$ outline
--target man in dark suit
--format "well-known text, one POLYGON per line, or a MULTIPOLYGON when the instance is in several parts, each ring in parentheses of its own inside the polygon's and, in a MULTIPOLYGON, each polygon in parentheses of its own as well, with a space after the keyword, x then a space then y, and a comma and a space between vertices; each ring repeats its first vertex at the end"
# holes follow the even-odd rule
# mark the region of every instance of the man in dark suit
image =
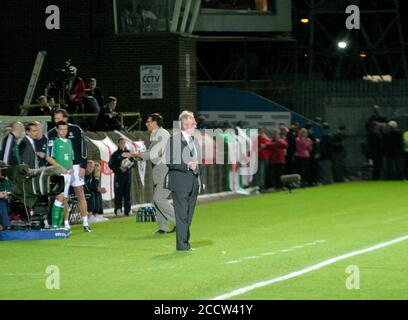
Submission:
POLYGON ((20 155, 21 163, 26 164, 29 168, 34 169, 39 169, 39 159, 36 153, 35 140, 38 136, 39 131, 38 124, 34 122, 30 122, 25 126, 26 134, 19 146, 20 155))
POLYGON ((17 143, 20 138, 24 136, 24 129, 25 131, 24 125, 20 122, 14 122, 11 126, 7 135, 4 137, 0 154, 0 160, 4 162, 7 166, 16 166, 22 163, 21 162, 18 144, 17 143))
POLYGON ((190 238, 190 227, 198 195, 203 188, 199 165, 201 158, 200 147, 193 135, 196 127, 196 121, 192 112, 184 111, 179 115, 179 120, 181 124, 181 132, 174 133, 169 140, 166 151, 166 159, 169 170, 166 186, 172 193, 174 207, 176 220, 176 250, 187 251, 192 250, 189 242, 190 238))
POLYGON ((117 106, 117 99, 114 97, 108 97, 107 102, 107 104, 100 109, 98 116, 96 128, 95 130, 98 131, 109 131, 120 130, 123 128, 122 127, 117 117, 117 112, 115 111, 117 106))

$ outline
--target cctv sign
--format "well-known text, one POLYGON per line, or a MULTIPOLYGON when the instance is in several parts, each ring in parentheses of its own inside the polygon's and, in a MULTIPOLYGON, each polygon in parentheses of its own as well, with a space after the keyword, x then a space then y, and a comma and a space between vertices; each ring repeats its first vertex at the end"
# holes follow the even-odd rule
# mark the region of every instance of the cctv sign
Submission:
POLYGON ((162 69, 162 65, 141 65, 140 68, 140 99, 163 99, 163 82, 162 69))

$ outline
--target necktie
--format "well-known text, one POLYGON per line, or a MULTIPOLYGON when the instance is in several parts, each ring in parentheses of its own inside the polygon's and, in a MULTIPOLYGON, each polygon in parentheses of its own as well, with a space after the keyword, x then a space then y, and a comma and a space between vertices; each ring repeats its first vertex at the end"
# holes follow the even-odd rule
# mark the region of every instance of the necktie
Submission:
MULTIPOLYGON (((189 137, 189 142, 188 144, 190 149, 192 153, 193 159, 193 161, 198 163, 198 157, 196 148, 194 142, 194 137, 192 136, 189 137)), ((194 172, 196 175, 199 173, 199 169, 198 164, 194 172)))

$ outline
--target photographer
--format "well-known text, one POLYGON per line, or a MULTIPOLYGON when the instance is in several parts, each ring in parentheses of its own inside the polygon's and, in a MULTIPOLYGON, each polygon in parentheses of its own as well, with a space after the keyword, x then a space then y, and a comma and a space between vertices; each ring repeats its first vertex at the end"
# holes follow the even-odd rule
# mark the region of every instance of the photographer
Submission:
POLYGON ((118 148, 112 155, 109 162, 109 167, 115 174, 114 178, 115 208, 115 215, 120 215, 122 212, 122 199, 124 199, 124 211, 125 215, 131 214, 130 192, 131 190, 131 169, 135 163, 133 159, 131 159, 131 155, 129 151, 126 147, 126 142, 124 138, 118 138, 118 148))

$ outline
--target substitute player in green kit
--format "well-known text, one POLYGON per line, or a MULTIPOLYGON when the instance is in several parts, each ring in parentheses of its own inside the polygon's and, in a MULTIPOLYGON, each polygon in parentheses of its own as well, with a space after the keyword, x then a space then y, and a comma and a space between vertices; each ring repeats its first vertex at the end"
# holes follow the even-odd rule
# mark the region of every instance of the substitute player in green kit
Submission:
POLYGON ((61 121, 56 124, 57 137, 52 145, 48 147, 47 156, 47 160, 51 165, 60 167, 64 178, 65 187, 64 188, 64 192, 58 195, 55 200, 52 209, 52 228, 59 228, 63 222, 64 212, 64 202, 69 198, 69 189, 71 185, 71 173, 73 169, 74 152, 71 141, 67 138, 68 132, 68 123, 61 121))

